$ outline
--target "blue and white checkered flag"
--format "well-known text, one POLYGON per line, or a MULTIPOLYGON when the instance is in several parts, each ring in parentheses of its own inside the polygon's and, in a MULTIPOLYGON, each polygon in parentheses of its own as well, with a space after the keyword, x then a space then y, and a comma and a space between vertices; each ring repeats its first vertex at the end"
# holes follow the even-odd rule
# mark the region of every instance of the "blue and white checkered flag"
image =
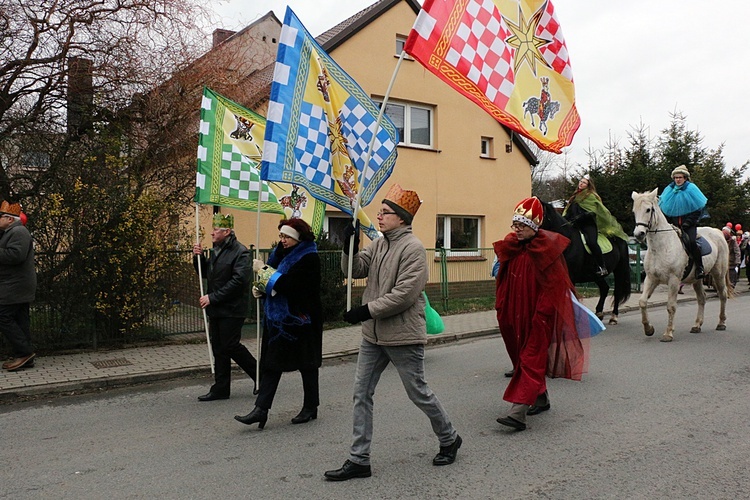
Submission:
MULTIPOLYGON (((375 132, 379 108, 352 78, 344 72, 310 35, 292 11, 287 7, 278 49, 269 105, 260 177, 266 180, 301 184, 315 197, 347 213, 352 214, 351 203, 360 189, 360 206, 367 206, 392 172, 397 157, 398 130, 387 116, 383 116, 377 132, 369 164, 365 165, 367 149, 375 132), (364 173, 361 187, 360 172, 364 173)), ((360 211, 362 226, 368 234, 376 233, 375 228, 364 213, 360 211)))

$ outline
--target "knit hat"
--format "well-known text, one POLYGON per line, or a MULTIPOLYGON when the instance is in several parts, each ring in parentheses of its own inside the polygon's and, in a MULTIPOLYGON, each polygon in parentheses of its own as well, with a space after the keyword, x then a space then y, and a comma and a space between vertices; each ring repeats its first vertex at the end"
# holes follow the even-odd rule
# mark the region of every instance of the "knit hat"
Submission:
POLYGON ((386 204, 393 209, 396 213, 406 224, 410 225, 422 202, 419 198, 418 194, 414 191, 408 190, 403 190, 398 184, 394 184, 389 190, 382 202, 386 204))
POLYGON ((536 197, 531 197, 523 200, 517 204, 513 217, 513 222, 519 222, 530 227, 537 232, 543 221, 544 210, 540 200, 536 197))
POLYGON ((233 229, 234 225, 234 218, 232 214, 225 214, 218 213, 213 215, 213 227, 216 228, 233 229))
POLYGON ((690 180, 690 173, 685 165, 681 165, 677 167, 672 171, 671 176, 673 179, 676 174, 680 174, 684 175, 686 179, 690 180))
POLYGON ((12 215, 20 218, 21 211, 21 207, 20 203, 10 203, 4 200, 0 204, 0 215, 12 215))

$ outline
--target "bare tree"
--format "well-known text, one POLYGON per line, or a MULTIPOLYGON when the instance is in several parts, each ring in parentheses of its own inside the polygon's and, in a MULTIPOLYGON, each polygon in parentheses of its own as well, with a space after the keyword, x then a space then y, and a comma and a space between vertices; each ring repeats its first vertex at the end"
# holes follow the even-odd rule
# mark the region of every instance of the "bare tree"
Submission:
POLYGON ((569 158, 565 151, 559 154, 540 149, 536 144, 528 143, 539 162, 536 166, 532 166, 531 174, 532 178, 532 194, 544 200, 549 201, 558 200, 567 198, 567 193, 569 189, 568 177, 573 169, 569 158))
POLYGON ((134 93, 146 91, 186 64, 206 45, 199 23, 204 18, 201 9, 188 0, 0 0, 0 197, 31 195, 38 187, 24 182, 22 189, 13 180, 14 173, 29 180, 28 172, 21 172, 27 152, 21 151, 20 145, 30 137, 49 137, 65 133, 68 128, 67 118, 71 102, 81 116, 87 116, 86 123, 93 123, 127 106, 134 93), (91 73, 90 89, 71 89, 68 83, 71 71, 91 73), (91 98, 75 102, 82 94, 91 98), (87 100, 91 105, 82 109, 87 100))

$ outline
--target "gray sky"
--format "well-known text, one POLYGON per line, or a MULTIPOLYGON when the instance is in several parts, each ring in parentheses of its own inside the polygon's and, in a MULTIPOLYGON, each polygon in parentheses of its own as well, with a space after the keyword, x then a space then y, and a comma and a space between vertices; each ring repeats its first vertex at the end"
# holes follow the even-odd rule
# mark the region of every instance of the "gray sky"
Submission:
MULTIPOLYGON (((714 149, 724 142, 724 162, 729 169, 750 161, 750 142, 747 138, 748 124, 747 97, 749 50, 747 21, 750 17, 750 4, 745 0, 724 0, 720 2, 689 0, 632 0, 628 2, 581 0, 553 0, 571 58, 576 91, 576 100, 582 123, 571 145, 565 151, 568 165, 585 164, 587 149, 602 150, 610 140, 624 146, 628 144, 628 134, 643 124, 654 139, 670 123, 670 113, 677 111, 686 116, 688 129, 699 131, 704 138, 703 146, 714 149)), ((281 22, 288 4, 312 34, 316 36, 374 2, 374 0, 288 0, 228 0, 213 7, 221 26, 228 29, 240 29, 272 9, 281 22)))

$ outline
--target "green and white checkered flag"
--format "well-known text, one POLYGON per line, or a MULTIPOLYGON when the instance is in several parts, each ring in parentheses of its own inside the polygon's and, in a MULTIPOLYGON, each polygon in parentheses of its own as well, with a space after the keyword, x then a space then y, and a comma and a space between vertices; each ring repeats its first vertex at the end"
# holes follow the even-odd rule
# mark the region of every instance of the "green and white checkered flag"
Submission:
POLYGON ((202 101, 197 165, 195 202, 202 204, 208 204, 247 210, 257 211, 259 199, 261 212, 284 214, 284 210, 274 192, 267 183, 261 181, 258 170, 265 126, 265 119, 240 105, 213 92, 205 87, 202 101))

